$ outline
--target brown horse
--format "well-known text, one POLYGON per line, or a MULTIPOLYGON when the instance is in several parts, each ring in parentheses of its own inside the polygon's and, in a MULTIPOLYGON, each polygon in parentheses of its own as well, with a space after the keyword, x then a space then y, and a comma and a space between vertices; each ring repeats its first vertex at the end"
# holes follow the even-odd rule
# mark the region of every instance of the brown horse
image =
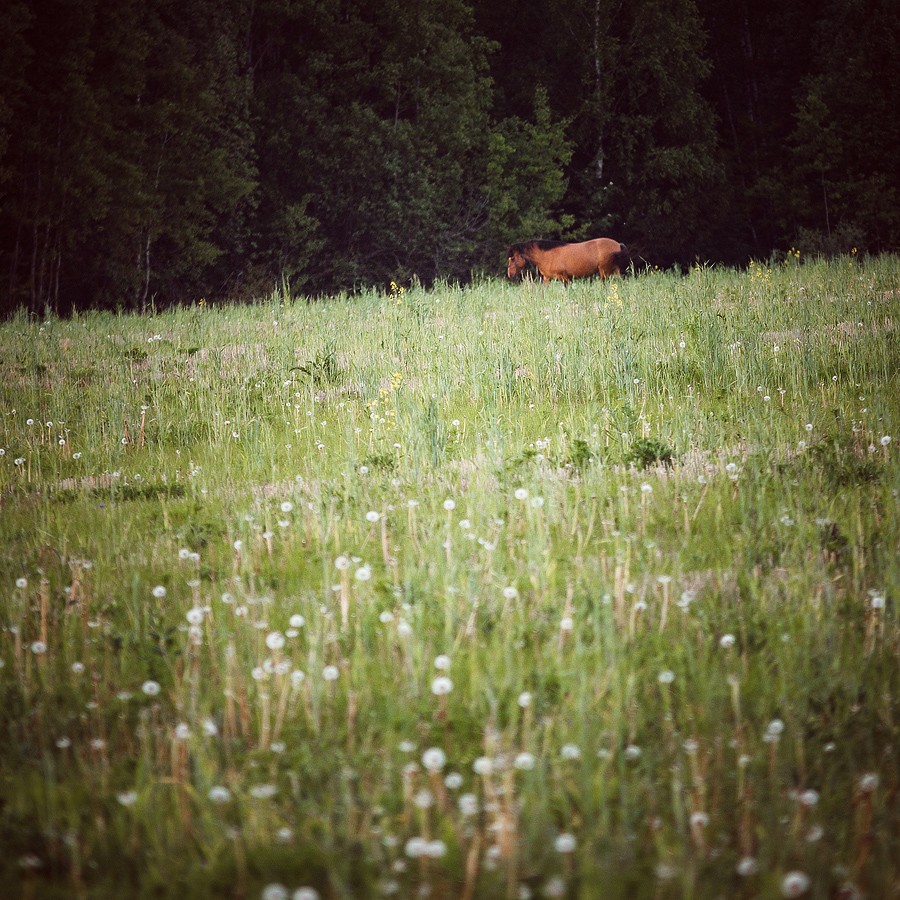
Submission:
POLYGON ((622 275, 630 261, 630 254, 627 247, 619 242, 608 238, 600 238, 579 243, 570 243, 542 240, 533 240, 512 245, 508 253, 508 278, 518 277, 529 264, 535 267, 541 276, 545 285, 556 278, 567 286, 572 279, 599 275, 602 279, 614 274, 622 275))

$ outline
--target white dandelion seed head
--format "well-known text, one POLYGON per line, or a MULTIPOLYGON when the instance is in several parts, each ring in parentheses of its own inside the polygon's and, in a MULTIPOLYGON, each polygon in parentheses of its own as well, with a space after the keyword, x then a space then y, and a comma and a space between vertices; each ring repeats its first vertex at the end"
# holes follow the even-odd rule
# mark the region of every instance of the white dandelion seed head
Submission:
POLYGON ((561 833, 554 839, 554 848, 557 852, 565 854, 574 852, 576 848, 577 844, 576 838, 571 833, 561 833))
POLYGON ((431 747, 424 752, 422 756, 422 764, 429 772, 441 772, 446 764, 447 758, 445 753, 441 748, 435 747, 431 747))
POLYGON ((514 490, 514 495, 515 499, 522 501, 527 499, 529 497, 529 493, 527 489, 521 487, 514 490))
POLYGON ((806 807, 813 807, 818 803, 820 794, 811 788, 803 791, 798 795, 798 799, 801 804, 806 807))
POLYGON ((368 563, 356 569, 355 574, 355 579, 361 582, 365 582, 370 580, 372 576, 372 571, 371 567, 368 563))
POLYGON ((268 649, 272 651, 276 651, 280 650, 284 647, 286 640, 283 634, 277 631, 272 631, 266 637, 265 642, 268 649))
POLYGON ((449 655, 441 654, 434 659, 434 667, 441 671, 448 671, 451 666, 451 659, 449 655))
POLYGON ((116 794, 117 799, 120 804, 127 807, 134 805, 138 798, 138 793, 134 790, 126 790, 128 791, 123 791, 116 794))
POLYGON ((289 624, 292 628, 296 629, 304 627, 305 623, 305 617, 299 614, 293 614, 289 620, 289 624))
POLYGON ((581 751, 579 746, 573 743, 567 743, 562 746, 560 752, 562 759, 567 760, 577 760, 581 758, 581 751))
POLYGON ((749 877, 755 875, 759 870, 759 865, 757 860, 753 857, 749 856, 745 856, 740 859, 736 866, 736 873, 742 877, 749 877))
POLYGON ((165 587, 161 585, 158 585, 153 588, 151 593, 155 598, 160 599, 166 597, 167 591, 165 587))
POLYGON ((368 522, 373 523, 378 522, 381 517, 381 513, 375 510, 371 510, 366 513, 365 517, 368 522))
POLYGON ((658 676, 658 680, 660 684, 668 685, 673 683, 675 679, 675 674, 670 670, 662 670, 658 676))
POLYGON ((289 900, 289 893, 287 888, 283 885, 279 883, 270 883, 264 887, 261 893, 261 900, 289 900))
POLYGON ((476 774, 483 776, 488 776, 492 774, 494 769, 494 764, 492 758, 485 756, 480 756, 473 763, 473 769, 476 774))
POLYGON ((524 751, 517 754, 514 760, 514 768, 524 771, 529 771, 533 769, 535 764, 535 758, 533 754, 524 751))
POLYGON ((186 618, 189 624, 193 626, 198 626, 202 624, 204 617, 204 612, 202 608, 198 607, 192 607, 186 614, 186 618))
POLYGON ((736 642, 736 637, 732 634, 728 633, 723 635, 720 639, 719 644, 721 648, 725 649, 729 649, 733 648, 736 642))
POLYGON ((860 777, 858 784, 860 791, 864 793, 873 793, 878 787, 881 779, 877 773, 867 773, 860 777))
POLYGON ((412 838, 407 841, 404 848, 406 855, 412 858, 420 858, 426 855, 428 846, 428 841, 422 837, 418 836, 412 838))
POLYGON ((28 582, 25 577, 18 577, 15 582, 17 588, 22 589, 26 589, 28 582))
POLYGON ((464 781, 463 776, 457 772, 450 772, 444 779, 444 785, 450 790, 457 790, 463 785, 464 781))
POLYGON ((332 682, 337 680, 340 674, 337 666, 333 665, 327 665, 322 671, 322 677, 325 681, 332 682))
POLYGON ((437 696, 444 696, 450 693, 453 689, 453 681, 447 676, 437 676, 432 682, 431 689, 433 694, 437 696))
POLYGON ((292 900, 320 900, 320 894, 313 887, 304 886, 295 890, 292 896, 292 900))
POLYGON ((533 697, 531 693, 527 691, 522 691, 517 698, 517 702, 520 707, 524 709, 531 705, 533 697))
POLYGON ((789 898, 796 898, 802 896, 809 889, 810 883, 809 877, 803 872, 795 870, 787 873, 782 880, 781 887, 781 892, 784 897, 789 898))
POLYGON ((447 498, 443 503, 443 508, 448 511, 452 511, 456 508, 456 504, 453 499, 447 498))
POLYGON ((249 794, 255 799, 271 799, 277 793, 277 789, 276 785, 268 783, 263 783, 250 787, 249 794))
POLYGON ((709 815, 703 811, 694 811, 690 817, 690 823, 693 827, 702 828, 706 827, 709 823, 709 815))
POLYGON ((161 688, 160 684, 153 680, 146 680, 142 686, 142 692, 149 697, 154 697, 160 694, 161 688))

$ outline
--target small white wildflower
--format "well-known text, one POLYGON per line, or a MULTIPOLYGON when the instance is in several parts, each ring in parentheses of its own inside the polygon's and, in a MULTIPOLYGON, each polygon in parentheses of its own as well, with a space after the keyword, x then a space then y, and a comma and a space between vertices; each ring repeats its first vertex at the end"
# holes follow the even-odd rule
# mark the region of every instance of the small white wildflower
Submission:
POLYGON ((518 695, 517 701, 518 705, 524 709, 531 705, 532 701, 532 695, 529 691, 524 691, 518 695))
POLYGON ((132 805, 138 800, 138 795, 136 791, 132 790, 128 790, 117 793, 116 797, 120 804, 127 807, 132 805))
POLYGON ((561 757, 565 760, 577 760, 581 758, 581 750, 576 744, 568 743, 562 746, 560 751, 561 757))

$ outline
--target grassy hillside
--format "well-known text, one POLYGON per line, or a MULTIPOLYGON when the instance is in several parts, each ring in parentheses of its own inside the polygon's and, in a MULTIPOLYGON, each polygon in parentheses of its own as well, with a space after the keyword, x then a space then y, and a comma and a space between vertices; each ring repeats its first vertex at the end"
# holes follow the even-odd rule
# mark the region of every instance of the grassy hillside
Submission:
POLYGON ((5 374, 0 391, 0 875, 23 896, 193 896, 283 897, 306 885, 325 897, 449 897, 834 896, 841 888, 887 897, 900 879, 898 787, 898 487, 900 259, 886 257, 577 283, 571 288, 499 284, 402 291, 309 304, 278 295, 256 307, 180 309, 153 316, 98 315, 0 324, 5 374))

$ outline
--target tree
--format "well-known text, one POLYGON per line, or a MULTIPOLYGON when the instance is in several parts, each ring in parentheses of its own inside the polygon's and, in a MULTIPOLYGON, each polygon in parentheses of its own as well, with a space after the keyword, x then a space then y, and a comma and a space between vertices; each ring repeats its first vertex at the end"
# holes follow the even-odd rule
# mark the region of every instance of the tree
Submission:
POLYGON ((853 245, 873 250, 896 249, 900 244, 900 201, 896 173, 900 126, 896 113, 900 99, 900 62, 895 51, 900 41, 900 10, 895 3, 872 0, 834 0, 827 6, 816 33, 814 70, 803 80, 790 141, 797 180, 792 191, 795 239, 808 249, 844 253, 853 245))

